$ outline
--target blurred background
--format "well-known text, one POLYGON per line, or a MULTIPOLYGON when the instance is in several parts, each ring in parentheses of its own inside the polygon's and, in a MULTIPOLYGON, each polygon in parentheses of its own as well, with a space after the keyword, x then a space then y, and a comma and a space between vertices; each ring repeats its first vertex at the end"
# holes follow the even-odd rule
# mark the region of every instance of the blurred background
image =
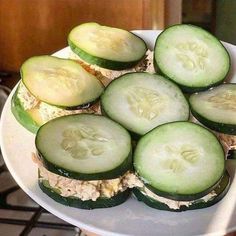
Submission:
MULTIPOLYGON (((94 21, 105 25, 117 27, 129 30, 140 29, 163 29, 173 24, 184 23, 190 23, 203 27, 215 35, 221 40, 234 44, 236 44, 236 32, 234 24, 236 21, 236 0, 5 0, 4 0, 0 0, 0 89, 1 105, 10 91, 19 79, 19 70, 22 63, 28 58, 35 55, 50 54, 62 48, 67 46, 67 36, 70 30, 80 23, 94 21)), ((54 217, 28 198, 19 188, 15 183, 8 172, 3 161, 0 159, 0 236, 29 235, 39 236, 82 235, 80 229, 74 227, 54 217)))

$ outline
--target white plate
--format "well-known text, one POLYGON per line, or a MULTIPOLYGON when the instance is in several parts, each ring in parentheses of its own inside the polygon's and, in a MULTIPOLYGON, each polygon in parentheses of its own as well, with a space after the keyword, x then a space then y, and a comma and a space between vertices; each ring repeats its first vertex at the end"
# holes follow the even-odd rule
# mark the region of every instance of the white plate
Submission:
MULTIPOLYGON (((236 161, 228 161, 227 165, 232 178, 232 184, 228 193, 222 201, 214 206, 204 209, 177 213, 155 210, 132 198, 120 206, 106 209, 98 209, 90 211, 67 207, 57 203, 51 199, 40 190, 37 183, 37 166, 31 161, 31 153, 35 151, 34 146, 34 135, 29 132, 20 125, 15 119, 10 110, 10 102, 13 91, 6 102, 2 115, 0 131, 1 145, 3 156, 8 168, 16 181, 25 192, 40 205, 58 217, 72 224, 98 234, 111 236, 116 235, 133 235, 137 236, 168 235, 198 235, 202 234, 217 235, 221 235, 231 231, 236 230, 236 179, 234 175, 236 168, 236 161)), ((144 39, 152 50, 158 31, 136 31, 134 32, 144 39)), ((231 73, 229 80, 236 82, 236 70, 236 47, 229 44, 225 44, 231 56, 233 63, 231 73)), ((70 50, 66 48, 56 53, 57 56, 64 57, 68 57, 70 50)))

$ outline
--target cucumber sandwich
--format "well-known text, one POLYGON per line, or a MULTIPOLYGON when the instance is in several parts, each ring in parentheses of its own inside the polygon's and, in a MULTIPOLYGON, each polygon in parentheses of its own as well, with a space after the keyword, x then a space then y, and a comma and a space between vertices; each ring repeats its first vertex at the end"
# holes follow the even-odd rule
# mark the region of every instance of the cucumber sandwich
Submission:
POLYGON ((224 151, 221 145, 215 135, 206 129, 196 124, 188 122, 173 122, 159 126, 148 133, 141 138, 138 143, 134 155, 134 168, 143 183, 143 187, 136 187, 133 191, 138 200, 142 201, 151 207, 163 210, 177 211, 181 211, 202 208, 210 206, 222 199, 229 189, 230 179, 225 167, 224 151))
POLYGON ((189 102, 191 107, 191 111, 195 118, 201 123, 210 129, 214 130, 219 138, 223 144, 225 148, 226 154, 230 150, 236 150, 236 84, 229 84, 223 84, 219 86, 203 92, 192 94, 189 99, 189 102))
POLYGON ((26 128, 30 131, 35 133, 42 124, 56 117, 71 114, 85 112, 93 113, 98 111, 98 106, 96 103, 104 88, 103 84, 92 74, 87 72, 83 67, 76 62, 72 60, 63 59, 51 56, 37 56, 31 58, 24 62, 21 68, 21 81, 13 96, 11 105, 12 111, 16 119, 26 128))
POLYGON ((129 72, 144 71, 155 72, 153 66, 153 52, 147 49, 146 42, 131 32, 122 29, 100 25, 93 22, 82 24, 72 29, 68 36, 68 43, 71 49, 71 53, 70 58, 76 60, 83 65, 86 65, 98 73, 100 73, 107 78, 106 85, 115 78, 129 72))
POLYGON ((129 188, 132 187, 137 177, 129 171, 132 169, 132 156, 131 139, 129 134, 122 126, 107 118, 99 115, 91 114, 77 114, 57 118, 41 126, 37 133, 35 142, 37 151, 37 161, 39 165, 39 186, 45 193, 56 201, 69 206, 87 209, 110 207, 120 204, 128 198, 129 194, 129 188))
POLYGON ((190 93, 205 90, 211 87, 222 83, 227 75, 230 68, 230 58, 227 51, 218 39, 203 29, 199 27, 191 25, 182 24, 172 26, 166 29, 157 37, 154 52, 154 65, 157 72, 160 72, 180 86, 184 92, 188 92, 190 93))

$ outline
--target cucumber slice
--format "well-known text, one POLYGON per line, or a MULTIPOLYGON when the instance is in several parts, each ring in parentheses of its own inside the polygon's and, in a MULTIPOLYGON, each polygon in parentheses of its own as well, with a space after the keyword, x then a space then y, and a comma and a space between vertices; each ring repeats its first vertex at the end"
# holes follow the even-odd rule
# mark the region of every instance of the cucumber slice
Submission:
POLYGON ((92 102, 97 99, 102 93, 104 88, 102 84, 96 77, 89 73, 81 66, 73 60, 63 59, 51 56, 37 56, 29 59, 24 62, 21 68, 21 72, 22 80, 27 89, 39 100, 52 105, 63 107, 75 107, 92 102))
POLYGON ((73 29, 69 34, 68 39, 68 43, 74 53, 87 62, 91 64, 95 64, 101 67, 114 70, 120 70, 124 69, 129 68, 135 65, 144 57, 147 50, 147 46, 143 40, 137 36, 125 30, 100 25, 96 23, 86 23, 78 26, 73 29))
POLYGON ((172 199, 186 201, 200 198, 210 192, 219 182, 224 173, 225 167, 224 150, 216 137, 208 130, 196 124, 188 122, 174 122, 172 123, 165 124, 154 129, 139 140, 134 155, 134 167, 138 174, 151 190, 162 196, 172 199))
POLYGON ((45 182, 39 180, 38 182, 41 189, 41 190, 51 198, 57 202, 67 206, 84 209, 88 209, 105 208, 116 206, 121 204, 127 200, 130 195, 130 190, 128 189, 123 192, 120 192, 116 195, 110 198, 99 198, 95 201, 90 200, 84 201, 78 198, 72 197, 64 197, 59 194, 56 190, 45 184, 45 182))
POLYGON ((46 168, 52 172, 67 177, 84 180, 89 180, 110 179, 119 177, 132 167, 131 144, 131 139, 129 134, 123 127, 111 120, 103 116, 88 114, 80 114, 76 115, 70 115, 54 119, 42 126, 40 128, 36 136, 36 148, 46 168))
POLYGON ((112 119, 118 122, 130 131, 139 135, 143 135, 155 127, 164 123, 175 121, 183 121, 188 120, 189 114, 189 106, 184 96, 181 91, 176 85, 162 77, 161 76, 147 73, 128 73, 118 78, 110 83, 101 97, 101 104, 103 112, 112 119))
POLYGON ((20 100, 17 96, 19 87, 18 87, 15 92, 12 98, 11 103, 11 110, 14 116, 19 123, 29 131, 33 133, 36 133, 42 123, 41 124, 40 120, 37 115, 37 112, 31 111, 26 111, 23 107, 20 100))
POLYGON ((154 63, 156 70, 161 72, 180 86, 186 92, 194 92, 204 90, 221 83, 226 76, 230 68, 230 58, 227 51, 217 38, 201 28, 195 26, 182 24, 184 25, 175 25, 168 28, 159 35, 156 41, 154 52, 154 63))
POLYGON ((236 135, 236 84, 223 84, 219 86, 207 91, 196 94, 191 95, 189 100, 192 112, 195 117, 203 124, 213 130, 224 133, 229 134, 236 135))
MULTIPOLYGON (((182 211, 200 209, 204 208, 209 207, 219 202, 227 193, 229 189, 230 185, 230 178, 228 173, 226 170, 226 172, 218 185, 213 190, 216 195, 214 195, 206 201, 204 198, 197 199, 193 201, 189 202, 189 205, 179 205, 179 208, 174 208, 168 205, 167 202, 173 202, 171 203, 178 206, 178 202, 173 200, 167 199, 166 203, 157 200, 157 199, 147 195, 146 192, 141 189, 135 188, 134 187, 133 192, 136 197, 139 201, 143 201, 145 203, 149 206, 156 209, 162 210, 179 212, 182 211)), ((160 198, 157 194, 156 197, 160 198)))

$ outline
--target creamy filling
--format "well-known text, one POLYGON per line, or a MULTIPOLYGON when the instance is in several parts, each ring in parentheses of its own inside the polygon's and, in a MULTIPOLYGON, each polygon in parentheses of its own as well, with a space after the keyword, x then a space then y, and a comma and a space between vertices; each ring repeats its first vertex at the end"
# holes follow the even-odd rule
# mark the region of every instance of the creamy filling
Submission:
POLYGON ((33 152, 32 157, 33 161, 38 164, 40 172, 40 181, 47 181, 51 188, 56 189, 59 194, 64 197, 77 197, 84 201, 89 200, 96 201, 100 197, 110 198, 121 192, 125 191, 128 188, 132 188, 136 186, 139 187, 143 187, 143 184, 134 173, 128 171, 123 175, 118 178, 105 180, 97 180, 87 181, 77 180, 58 175, 47 170, 42 164, 38 157, 33 152))
POLYGON ((217 136, 221 142, 225 150, 236 150, 236 135, 231 135, 220 133, 216 133, 217 136))
POLYGON ((96 201, 100 197, 110 198, 121 192, 125 191, 128 188, 132 188, 137 185, 139 181, 137 176, 129 171, 122 176, 118 178, 106 180, 101 180, 85 181, 72 179, 58 175, 48 171, 48 170, 41 166, 39 167, 40 173, 40 181, 47 181, 51 188, 58 190, 59 194, 64 197, 77 197, 84 201, 89 200, 96 201))
POLYGON ((43 122, 44 123, 48 122, 48 121, 58 117, 67 115, 83 113, 90 113, 101 114, 100 107, 99 103, 97 103, 88 108, 81 109, 75 110, 67 110, 54 106, 50 105, 46 103, 42 102, 33 96, 21 82, 19 86, 18 93, 18 97, 22 105, 25 110, 38 109, 41 118, 43 122))
POLYGON ((123 70, 111 70, 99 67, 100 66, 95 65, 91 65, 86 62, 73 52, 71 51, 70 55, 69 56, 70 59, 76 60, 82 65, 84 65, 88 67, 92 70, 95 70, 99 75, 99 73, 106 78, 106 79, 102 81, 105 86, 109 84, 111 81, 120 76, 127 73, 134 72, 144 72, 155 73, 155 70, 153 64, 153 51, 149 50, 148 50, 143 60, 142 60, 135 66, 134 67, 123 70))
POLYGON ((146 187, 145 187, 143 188, 142 189, 142 193, 151 198, 155 200, 165 204, 171 209, 176 209, 174 210, 180 209, 181 206, 185 206, 188 207, 194 203, 194 202, 198 201, 202 201, 207 202, 214 198, 217 195, 215 191, 214 190, 212 191, 208 194, 203 197, 196 200, 190 201, 177 201, 170 199, 165 198, 157 195, 151 191, 146 187))
POLYGON ((46 181, 51 188, 56 190, 61 196, 66 197, 77 197, 84 201, 89 200, 96 201, 100 197, 110 198, 114 196, 120 192, 122 192, 129 188, 137 187, 141 189, 142 193, 151 198, 162 203, 166 204, 169 208, 174 209, 178 209, 182 206, 188 206, 192 205, 195 201, 202 201, 207 202, 214 198, 218 194, 213 190, 208 194, 201 198, 193 201, 177 201, 165 198, 157 195, 150 190, 146 187, 144 185, 143 181, 135 174, 128 170, 124 175, 114 179, 102 180, 93 180, 89 181, 79 180, 73 179, 58 175, 47 170, 43 165, 39 157, 34 153, 32 153, 32 158, 34 162, 38 165, 40 173, 40 181, 46 181))
POLYGON ((25 110, 29 110, 39 106, 40 101, 32 95, 22 82, 20 82, 18 90, 17 98, 18 97, 22 105, 25 110))

